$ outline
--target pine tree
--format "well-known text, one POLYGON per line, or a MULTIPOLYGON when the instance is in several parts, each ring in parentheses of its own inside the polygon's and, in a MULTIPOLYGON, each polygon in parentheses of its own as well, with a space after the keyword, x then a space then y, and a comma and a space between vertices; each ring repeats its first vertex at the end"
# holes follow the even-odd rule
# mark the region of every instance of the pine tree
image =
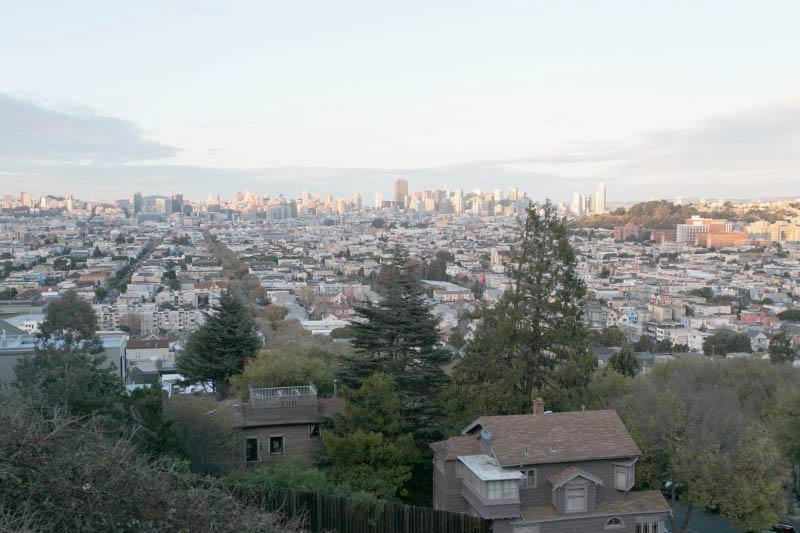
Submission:
POLYGON ((362 320, 352 323, 353 342, 356 353, 346 359, 341 375, 343 384, 351 388, 358 388, 372 374, 383 373, 392 377, 402 401, 405 417, 409 419, 419 442, 438 435, 441 411, 437 396, 447 382, 443 367, 451 359, 448 351, 438 347, 438 322, 415 279, 405 251, 397 248, 393 260, 378 288, 382 298, 379 303, 357 307, 355 311, 362 320))
POLYGON ((576 270, 576 261, 566 230, 553 205, 548 202, 540 208, 531 205, 521 226, 518 244, 513 249, 507 270, 512 283, 497 306, 483 311, 480 325, 474 339, 465 349, 465 356, 456 369, 456 386, 453 396, 457 399, 458 409, 469 414, 509 414, 529 412, 531 397, 542 395, 555 409, 579 408, 596 362, 589 350, 589 337, 582 315, 582 302, 586 289, 576 270))
POLYGON ((202 382, 211 381, 215 392, 223 396, 227 395, 231 377, 242 372, 247 360, 255 356, 261 344, 256 332, 255 324, 249 312, 237 295, 229 289, 222 294, 219 306, 216 306, 213 313, 206 313, 206 323, 193 333, 187 342, 185 353, 177 362, 177 370, 190 382, 202 382))

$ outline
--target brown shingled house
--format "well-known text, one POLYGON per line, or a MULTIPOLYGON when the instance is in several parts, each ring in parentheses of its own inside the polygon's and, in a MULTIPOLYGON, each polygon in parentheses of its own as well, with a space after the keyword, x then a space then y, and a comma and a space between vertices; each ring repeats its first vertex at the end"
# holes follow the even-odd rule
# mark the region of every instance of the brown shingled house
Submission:
POLYGON ((344 410, 344 399, 335 397, 319 399, 314 384, 304 386, 252 389, 249 390, 249 401, 238 408, 236 424, 243 434, 243 460, 246 466, 273 464, 285 457, 297 457, 306 464, 311 465, 315 454, 321 447, 321 422, 344 410))
POLYGON ((671 508, 659 491, 631 491, 635 481, 635 465, 641 453, 616 412, 608 410, 555 413, 545 413, 543 400, 534 401, 534 414, 481 417, 463 429, 460 435, 431 445, 434 453, 434 508, 452 512, 461 512, 492 519, 494 533, 575 533, 611 531, 615 533, 662 533, 671 508))

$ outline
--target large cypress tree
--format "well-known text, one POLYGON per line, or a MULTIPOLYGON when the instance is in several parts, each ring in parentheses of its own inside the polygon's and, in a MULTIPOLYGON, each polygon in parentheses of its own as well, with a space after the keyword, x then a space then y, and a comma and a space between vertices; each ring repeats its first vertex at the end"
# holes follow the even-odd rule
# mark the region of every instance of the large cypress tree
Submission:
POLYGON ((356 353, 346 359, 341 375, 342 382, 350 388, 358 388, 373 373, 382 373, 392 377, 402 401, 404 415, 412 426, 418 441, 437 435, 441 413, 437 395, 447 382, 443 367, 450 359, 450 353, 438 346, 438 320, 425 300, 405 251, 397 247, 391 263, 384 271, 378 284, 378 290, 382 297, 379 303, 356 307, 355 311, 361 320, 351 325, 356 353))
POLYGON ((513 248, 507 271, 511 284, 498 305, 483 311, 481 323, 472 342, 465 348, 465 356, 456 369, 456 386, 453 393, 455 407, 469 416, 479 414, 509 414, 529 412, 532 396, 544 395, 550 406, 563 409, 578 407, 596 363, 589 349, 588 331, 582 318, 582 301, 586 289, 576 270, 576 259, 568 239, 567 230, 552 204, 548 202, 540 208, 531 205, 521 226, 518 242, 513 248))
POLYGON ((187 342, 185 353, 177 360, 177 369, 188 381, 195 382, 211 381, 215 392, 223 396, 227 395, 231 377, 242 372, 247 360, 255 356, 261 344, 256 332, 255 322, 239 297, 229 289, 222 294, 219 305, 214 308, 214 313, 206 313, 206 323, 193 333, 187 342))

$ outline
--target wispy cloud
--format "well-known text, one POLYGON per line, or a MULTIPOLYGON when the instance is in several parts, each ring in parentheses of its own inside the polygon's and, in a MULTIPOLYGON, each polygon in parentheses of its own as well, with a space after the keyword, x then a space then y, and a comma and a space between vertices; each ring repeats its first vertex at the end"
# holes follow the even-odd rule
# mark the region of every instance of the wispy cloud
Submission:
POLYGON ((572 191, 593 190, 596 181, 608 181, 610 200, 630 200, 650 197, 689 196, 769 196, 797 194, 800 170, 800 102, 788 102, 709 118, 684 129, 650 131, 626 143, 573 143, 554 151, 536 152, 521 158, 471 161, 430 168, 327 168, 315 167, 219 168, 166 163, 180 149, 147 139, 139 127, 131 122, 94 113, 54 111, 21 99, 0 94, 0 179, 8 190, 24 190, 72 191, 88 197, 120 198, 136 190, 156 193, 181 192, 203 198, 207 192, 226 194, 247 188, 263 193, 297 194, 301 188, 348 195, 358 191, 368 195, 375 191, 389 192, 393 178, 408 177, 414 190, 446 185, 467 189, 518 186, 536 198, 567 199, 572 191))
POLYGON ((28 101, 0 93, 0 163, 7 161, 31 161, 41 163, 63 162, 70 163, 86 162, 106 164, 112 163, 119 164, 132 161, 158 159, 173 156, 178 152, 176 148, 146 139, 137 125, 126 120, 84 112, 63 112, 45 108, 28 101))

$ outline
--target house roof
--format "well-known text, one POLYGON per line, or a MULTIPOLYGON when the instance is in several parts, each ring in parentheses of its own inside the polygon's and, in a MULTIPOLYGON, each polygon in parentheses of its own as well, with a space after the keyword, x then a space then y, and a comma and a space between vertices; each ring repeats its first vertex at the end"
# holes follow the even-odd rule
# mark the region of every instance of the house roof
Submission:
POLYGON ((515 470, 506 470, 502 468, 495 459, 486 455, 470 455, 466 456, 459 456, 458 459, 471 471, 483 481, 509 480, 522 479, 526 477, 522 472, 515 470))
POLYGON ((430 445, 436 454, 446 460, 453 460, 463 455, 477 455, 483 452, 480 443, 475 435, 467 435, 452 437, 444 441, 435 442, 430 445))
POLYGON ((575 467, 569 467, 564 470, 548 478, 548 480, 551 484, 554 490, 559 488, 568 483, 576 478, 581 477, 588 480, 597 485, 604 486, 602 479, 579 468, 575 467))
POLYGON ((633 440, 616 412, 612 410, 581 411, 558 413, 481 417, 463 430, 461 434, 474 434, 478 427, 490 432, 492 437, 489 443, 494 455, 502 466, 526 464, 553 463, 610 458, 640 456, 641 452, 633 440))

